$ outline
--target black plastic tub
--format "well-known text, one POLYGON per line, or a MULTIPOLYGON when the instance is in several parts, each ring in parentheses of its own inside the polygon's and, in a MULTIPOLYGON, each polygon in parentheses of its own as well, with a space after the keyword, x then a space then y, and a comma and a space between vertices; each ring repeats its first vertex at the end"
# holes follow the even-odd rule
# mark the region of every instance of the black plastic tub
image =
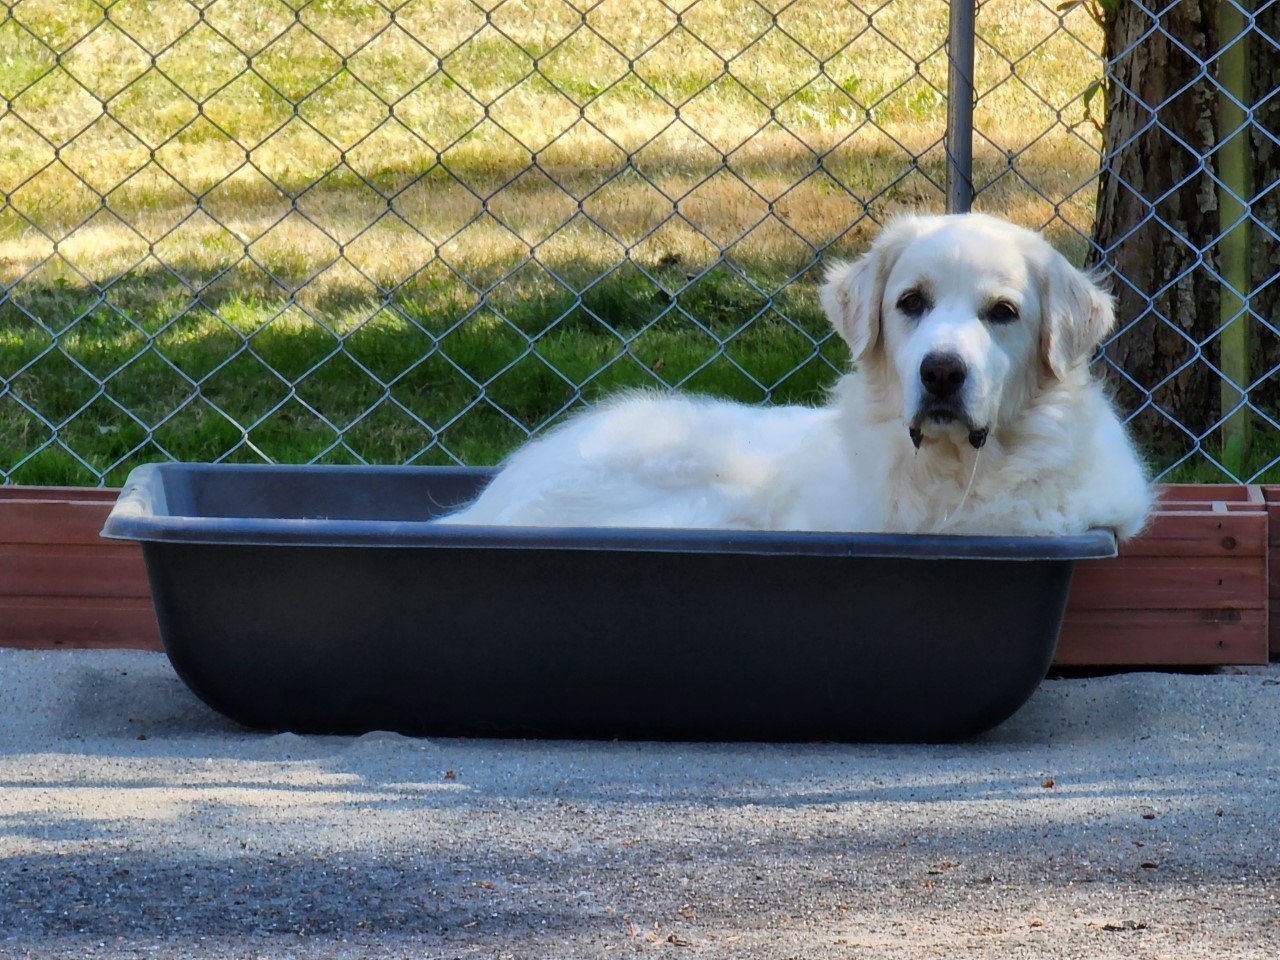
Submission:
POLYGON ((492 472, 457 468, 315 467, 163 464, 133 470, 102 532, 106 537, 141 541, 166 651, 181 678, 212 707, 249 727, 302 732, 362 732, 382 728, 409 734, 781 740, 938 741, 967 738, 1000 723, 1024 703, 1043 677, 1052 658, 1075 559, 1113 556, 1116 542, 1108 531, 1055 539, 685 530, 459 527, 429 522, 475 495, 492 472))

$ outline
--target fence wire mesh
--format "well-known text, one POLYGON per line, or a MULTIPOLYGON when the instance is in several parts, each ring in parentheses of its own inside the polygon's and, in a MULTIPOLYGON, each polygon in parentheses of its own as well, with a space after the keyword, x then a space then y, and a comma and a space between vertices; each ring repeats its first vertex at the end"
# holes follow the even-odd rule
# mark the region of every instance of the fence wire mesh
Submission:
MULTIPOLYGON (((817 308, 815 290, 824 257, 856 254, 879 223, 898 212, 944 206, 948 11, 946 2, 801 0, 18 0, 0 15, 0 478, 9 483, 118 483, 133 465, 152 460, 443 463, 489 463, 578 406, 624 386, 678 387, 759 402, 815 402, 848 360, 817 308)), ((1143 89, 1126 87, 1125 58, 1160 36, 1186 47, 1166 9, 1142 7, 1124 47, 1105 50, 1114 3, 987 0, 978 6, 973 159, 975 206, 1045 230, 1074 260, 1111 266, 1127 313, 1103 360, 1161 469, 1260 476, 1280 415, 1257 398, 1270 372, 1219 352, 1228 306, 1208 329, 1186 315, 1187 275, 1226 285, 1217 252, 1228 230, 1196 231, 1164 209, 1189 188, 1215 196, 1213 184, 1129 185, 1116 158, 1157 130, 1200 159, 1189 167, 1213 179, 1218 137, 1206 146, 1189 137, 1143 89), (1154 226, 1192 252, 1185 274, 1128 277, 1125 251, 1154 226), (1103 131, 1126 97, 1147 107, 1120 143, 1103 131), (1207 407, 1186 383, 1205 372, 1236 391, 1207 407), (1253 445, 1224 454, 1230 417, 1248 409, 1253 445), (1136 222, 1099 203, 1099 188, 1138 196, 1136 222), (1174 332, 1181 351, 1143 355, 1152 324, 1174 332), (1099 210, 1120 226, 1099 231, 1099 210)), ((1222 53, 1212 39, 1163 90, 1168 100, 1217 88, 1222 53)), ((1252 279, 1229 307, 1254 330, 1276 331, 1250 301, 1252 279)), ((1273 238, 1244 190, 1238 220, 1273 238)), ((1241 97, 1240 128, 1261 129, 1254 100, 1241 97)), ((1242 33, 1262 32, 1250 11, 1242 33)))

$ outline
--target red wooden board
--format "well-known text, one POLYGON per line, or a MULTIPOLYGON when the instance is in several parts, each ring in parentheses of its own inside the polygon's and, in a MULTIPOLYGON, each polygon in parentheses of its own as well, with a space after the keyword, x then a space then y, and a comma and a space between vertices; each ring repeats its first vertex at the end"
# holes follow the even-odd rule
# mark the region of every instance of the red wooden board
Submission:
POLYGON ((1269 542, 1266 505, 1257 486, 1181 485, 1162 488, 1160 509, 1142 536, 1121 546, 1119 558, 1078 563, 1055 661, 1059 665, 1194 665, 1266 663, 1269 655, 1269 542))
MULTIPOLYGON (((1280 659, 1280 560, 1271 566, 1268 595, 1269 599, 1270 627, 1270 651, 1273 658, 1280 659)), ((1272 485, 1264 485, 1261 489, 1268 508, 1268 540, 1272 556, 1280 558, 1276 551, 1280 549, 1280 486, 1272 485)))
POLYGON ((63 648, 124 648, 160 650, 161 642, 150 598, 54 597, 0 597, 0 646, 36 649, 63 648))

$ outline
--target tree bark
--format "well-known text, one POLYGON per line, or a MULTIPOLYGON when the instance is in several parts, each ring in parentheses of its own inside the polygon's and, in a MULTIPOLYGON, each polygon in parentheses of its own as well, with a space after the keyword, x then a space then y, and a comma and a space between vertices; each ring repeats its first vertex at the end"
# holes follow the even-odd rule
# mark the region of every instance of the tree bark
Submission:
POLYGON ((1216 188, 1205 162, 1215 144, 1217 89, 1209 79, 1196 77, 1217 48, 1217 0, 1181 0, 1157 16, 1135 2, 1106 3, 1104 53, 1108 66, 1103 169, 1100 177, 1094 234, 1099 260, 1111 273, 1121 333, 1106 353, 1125 375, 1111 371, 1119 401, 1129 411, 1142 409, 1134 421, 1138 438, 1152 451, 1159 467, 1168 466, 1193 447, 1219 417, 1218 377, 1196 355, 1196 344, 1205 341, 1218 325, 1218 283, 1205 261, 1211 261, 1219 221, 1216 188), (1195 53, 1189 56, 1171 38, 1195 53))

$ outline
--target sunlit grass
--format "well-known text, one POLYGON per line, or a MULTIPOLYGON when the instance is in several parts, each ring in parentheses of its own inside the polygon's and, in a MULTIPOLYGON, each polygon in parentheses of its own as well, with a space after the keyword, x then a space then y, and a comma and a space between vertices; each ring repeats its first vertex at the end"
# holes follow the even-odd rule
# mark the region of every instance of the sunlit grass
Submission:
MULTIPOLYGON (((846 358, 822 321, 813 293, 823 256, 855 254, 878 224, 898 211, 942 208, 946 2, 894 0, 869 16, 844 1, 610 0, 604 2, 417 0, 394 7, 356 0, 297 3, 215 0, 199 11, 185 0, 29 0, 3 6, 0 36, 0 476, 17 482, 116 483, 131 464, 155 458, 490 463, 571 408, 621 386, 670 385, 758 402, 815 402, 846 358)), ((1091 223, 1099 137, 1080 98, 1099 73, 1097 29, 1081 7, 1061 13, 1035 0, 989 0, 980 12, 977 203, 1048 232, 1079 261, 1091 223)))

